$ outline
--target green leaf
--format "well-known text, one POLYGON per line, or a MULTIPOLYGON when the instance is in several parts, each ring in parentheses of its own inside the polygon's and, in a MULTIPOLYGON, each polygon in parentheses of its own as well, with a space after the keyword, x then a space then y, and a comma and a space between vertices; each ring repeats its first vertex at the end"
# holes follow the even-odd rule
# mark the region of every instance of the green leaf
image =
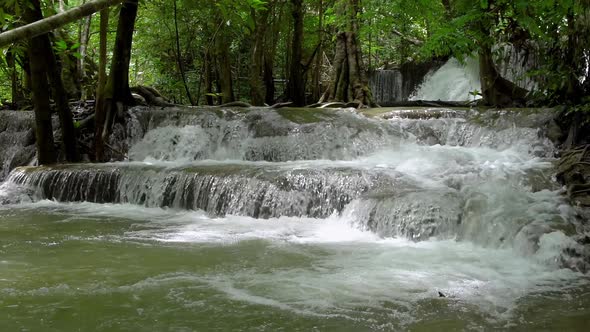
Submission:
POLYGON ((59 51, 64 51, 68 49, 68 47, 66 41, 62 40, 59 40, 55 42, 55 48, 59 51))

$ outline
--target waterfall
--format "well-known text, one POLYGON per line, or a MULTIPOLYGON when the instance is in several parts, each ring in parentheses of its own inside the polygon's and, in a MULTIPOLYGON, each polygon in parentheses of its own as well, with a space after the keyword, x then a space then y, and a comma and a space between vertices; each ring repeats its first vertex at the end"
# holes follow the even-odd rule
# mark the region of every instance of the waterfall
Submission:
MULTIPOLYGON (((335 215, 347 220, 360 230, 367 230, 384 237, 404 237, 418 242, 432 238, 471 241, 495 248, 511 247, 526 255, 534 255, 543 236, 559 231, 572 222, 572 214, 556 191, 558 186, 551 177, 554 148, 550 141, 542 136, 541 130, 553 117, 551 111, 521 112, 458 110, 425 111, 421 110, 392 111, 374 119, 349 110, 276 110, 262 109, 217 111, 179 108, 162 111, 139 107, 132 110, 128 128, 129 161, 97 165, 89 164, 17 168, 0 190, 0 201, 14 202, 18 187, 27 189, 19 192, 24 201, 49 199, 64 202, 82 202, 130 204, 153 208, 201 210, 212 216, 240 215, 256 218, 328 218, 335 215)), ((570 252, 579 252, 575 247, 568 245, 570 252)))
POLYGON ((495 46, 493 50, 494 54, 498 54, 496 62, 498 73, 504 78, 529 91, 533 90, 537 88, 537 84, 531 77, 527 75, 528 71, 539 67, 539 60, 534 52, 529 52, 517 49, 517 48, 510 44, 501 44, 495 46))
POLYGON ((20 168, 11 174, 8 182, 39 188, 38 197, 66 202, 127 203, 152 207, 203 210, 213 215, 222 216, 229 214, 250 216, 256 218, 266 218, 286 216, 325 218, 335 212, 342 211, 345 205, 362 194, 386 185, 392 185, 397 180, 385 174, 346 167, 295 168, 285 165, 273 166, 244 164, 240 165, 199 165, 179 167, 148 166, 134 163, 110 165, 82 165, 46 168, 20 168))
POLYGON ((403 80, 401 72, 398 70, 377 70, 371 75, 370 82, 370 88, 375 102, 380 105, 386 105, 403 100, 403 94, 402 89, 403 80))
POLYGON ((434 100, 449 101, 469 101, 482 98, 472 93, 481 92, 481 85, 479 79, 479 67, 478 60, 474 58, 467 58, 464 63, 459 62, 456 58, 451 58, 440 68, 427 74, 424 81, 412 95, 409 100, 434 100))

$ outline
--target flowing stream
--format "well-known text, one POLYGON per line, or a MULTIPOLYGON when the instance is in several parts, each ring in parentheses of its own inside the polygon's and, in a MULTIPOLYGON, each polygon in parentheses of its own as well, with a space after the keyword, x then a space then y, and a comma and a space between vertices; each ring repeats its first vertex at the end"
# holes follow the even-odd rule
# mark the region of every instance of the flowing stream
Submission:
POLYGON ((179 108, 166 110, 135 108, 130 112, 121 149, 127 151, 129 161, 96 165, 90 164, 16 168, 0 188, 0 330, 59 331, 193 331, 202 330, 285 331, 499 330, 585 330, 590 324, 590 291, 587 248, 578 241, 582 226, 554 180, 554 146, 545 136, 553 115, 550 110, 499 111, 374 109, 363 114, 350 110, 191 109, 179 108))

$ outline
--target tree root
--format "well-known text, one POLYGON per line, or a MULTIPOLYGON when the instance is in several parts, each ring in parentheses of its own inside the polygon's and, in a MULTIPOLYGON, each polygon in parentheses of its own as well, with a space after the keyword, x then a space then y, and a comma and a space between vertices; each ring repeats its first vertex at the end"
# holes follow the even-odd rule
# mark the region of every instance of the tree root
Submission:
POLYGON ((254 107, 250 104, 245 102, 237 101, 233 101, 235 102, 224 103, 226 104, 219 105, 216 107, 236 107, 249 108, 254 107))
POLYGON ((282 103, 277 103, 271 106, 269 106, 269 108, 274 109, 278 109, 291 106, 292 104, 293 106, 293 102, 284 102, 282 103))
POLYGON ((176 106, 168 101, 155 89, 151 87, 143 86, 138 86, 130 88, 131 92, 135 93, 143 97, 148 105, 151 105, 165 107, 176 106))

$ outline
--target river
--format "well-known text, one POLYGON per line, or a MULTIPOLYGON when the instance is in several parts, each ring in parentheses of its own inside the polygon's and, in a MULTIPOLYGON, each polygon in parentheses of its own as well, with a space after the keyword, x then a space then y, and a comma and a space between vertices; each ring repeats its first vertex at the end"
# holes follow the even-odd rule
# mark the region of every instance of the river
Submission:
POLYGON ((0 303, 1 331, 216 331, 326 331, 555 330, 584 331, 590 324, 590 286, 583 246, 576 241, 581 222, 561 194, 553 170, 555 148, 545 136, 545 126, 552 114, 546 110, 480 112, 461 110, 382 110, 360 115, 354 111, 192 110, 161 111, 135 108, 126 130, 129 161, 113 163, 16 168, 0 188, 0 303))

